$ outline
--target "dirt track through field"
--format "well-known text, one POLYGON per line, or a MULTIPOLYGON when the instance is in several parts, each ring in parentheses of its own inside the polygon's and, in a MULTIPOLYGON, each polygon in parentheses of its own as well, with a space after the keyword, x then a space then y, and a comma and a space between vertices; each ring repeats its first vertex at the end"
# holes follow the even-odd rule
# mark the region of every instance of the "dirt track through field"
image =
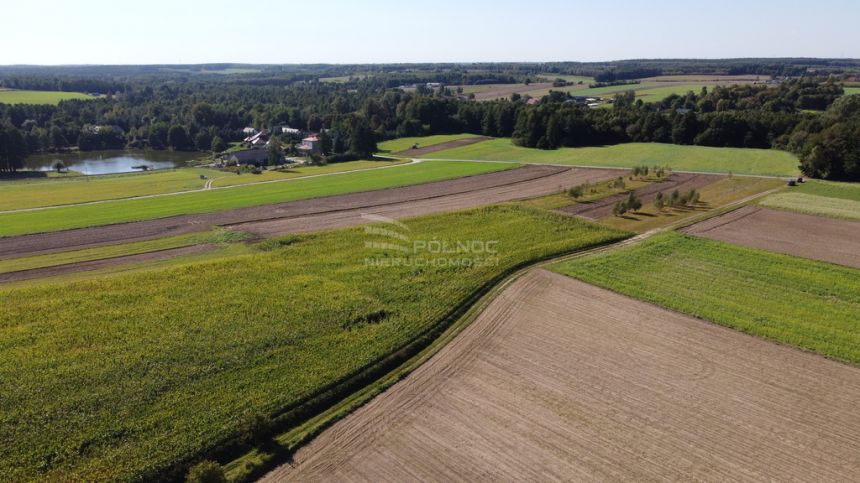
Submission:
POLYGON ((0 283, 15 282, 88 271, 92 271, 112 267, 158 260, 203 253, 217 249, 217 245, 205 244, 189 246, 117 257, 58 265, 54 266, 13 272, 0 273, 0 283))
POLYGON ((512 284, 462 333, 410 376, 327 430, 295 454, 293 460, 264 477, 265 481, 715 481, 850 481, 860 475, 860 369, 746 335, 640 302, 554 273, 535 269, 512 284))
POLYGON ((204 214, 180 216, 161 219, 39 234, 0 238, 0 259, 48 253, 116 243, 122 243, 206 231, 212 227, 245 224, 242 229, 254 230, 253 222, 262 222, 256 226, 258 234, 274 235, 288 233, 296 223, 287 223, 281 228, 274 228, 289 218, 298 220, 299 231, 309 231, 357 224, 354 220, 340 224, 331 222, 331 215, 347 211, 370 211, 381 206, 398 205, 408 217, 410 203, 417 203, 433 212, 445 211, 449 207, 464 208, 525 197, 551 193, 586 180, 598 181, 618 174, 610 170, 571 169, 562 167, 529 165, 524 167, 493 173, 411 186, 312 199, 204 214), (465 194, 469 196, 457 198, 458 203, 446 202, 447 197, 456 197, 465 194))
POLYGON ((747 206, 721 216, 712 218, 684 229, 684 233, 745 246, 860 268, 860 222, 849 221, 751 206, 747 206))
MULTIPOLYGON (((656 197, 658 192, 663 192, 664 196, 668 197, 672 191, 677 190, 682 193, 691 189, 698 189, 720 180, 724 176, 708 174, 680 173, 674 173, 660 181, 655 182, 634 190, 637 197, 646 205, 652 203, 656 197)), ((626 199, 628 195, 624 193, 608 197, 595 201, 578 203, 561 209, 561 211, 591 219, 597 219, 612 215, 613 206, 619 201, 626 199)))
POLYGON ((399 155, 414 157, 421 157, 432 153, 479 143, 492 138, 486 137, 473 137, 475 138, 470 138, 455 140, 414 149, 409 149, 395 153, 399 155))

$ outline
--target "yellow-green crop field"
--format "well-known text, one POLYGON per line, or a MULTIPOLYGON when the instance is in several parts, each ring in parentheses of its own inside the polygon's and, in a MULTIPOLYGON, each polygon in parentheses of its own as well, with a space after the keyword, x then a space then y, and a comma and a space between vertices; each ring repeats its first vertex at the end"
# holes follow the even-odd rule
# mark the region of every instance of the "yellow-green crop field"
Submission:
POLYGON ((496 284, 505 274, 527 263, 627 237, 625 232, 523 206, 507 205, 406 220, 410 240, 455 244, 460 241, 494 242, 483 250, 441 254, 417 248, 405 255, 399 250, 365 248, 366 241, 391 242, 388 238, 357 228, 265 241, 254 253, 162 269, 64 283, 0 289, 0 439, 16 443, 0 445, 0 481, 148 481, 182 477, 190 463, 217 450, 301 421, 303 407, 318 396, 329 403, 344 395, 328 392, 334 383, 347 384, 360 371, 384 370, 392 353, 407 356, 429 341, 462 302, 496 284))

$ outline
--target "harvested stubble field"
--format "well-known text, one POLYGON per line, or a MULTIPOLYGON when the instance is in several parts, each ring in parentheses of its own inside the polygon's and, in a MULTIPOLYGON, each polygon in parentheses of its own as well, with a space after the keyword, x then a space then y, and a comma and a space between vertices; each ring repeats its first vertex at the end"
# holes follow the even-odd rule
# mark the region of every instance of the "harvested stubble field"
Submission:
POLYGON ((632 246, 618 249, 608 254, 574 259, 556 266, 555 270, 593 284, 748 333, 852 363, 860 365, 860 274, 856 269, 733 245, 727 243, 673 233, 663 233, 632 246))
POLYGON ((754 338, 650 305, 550 272, 535 269, 509 286, 469 327, 411 375, 323 433, 296 454, 290 463, 269 474, 263 481, 660 481, 852 480, 860 471, 860 415, 854 406, 860 395, 860 370, 807 353, 754 338))
MULTIPOLYGON (((17 442, 0 446, 0 480, 92 481, 97 480, 147 481, 161 477, 181 477, 190 461, 247 434, 256 435, 276 424, 295 424, 303 404, 317 396, 324 405, 346 394, 325 392, 333 383, 344 382, 343 392, 354 389, 348 381, 360 371, 389 370, 389 354, 407 355, 412 345, 429 337, 458 305, 520 264, 623 238, 627 234, 563 216, 517 206, 487 208, 410 220, 403 234, 413 240, 462 241, 497 241, 495 263, 367 264, 366 259, 394 261, 404 255, 399 250, 365 248, 367 241, 390 242, 389 238, 357 228, 267 241, 257 253, 216 261, 58 285, 48 284, 22 289, 0 289, 0 399, 0 440, 17 442)), ((440 255, 419 249, 408 256, 432 260, 440 255)), ((380 228, 404 231, 391 224, 380 228)))
POLYGON ((747 206, 721 216, 710 219, 686 228, 682 231, 688 234, 745 246, 860 268, 860 222, 827 218, 818 216, 763 208, 755 206, 747 206))

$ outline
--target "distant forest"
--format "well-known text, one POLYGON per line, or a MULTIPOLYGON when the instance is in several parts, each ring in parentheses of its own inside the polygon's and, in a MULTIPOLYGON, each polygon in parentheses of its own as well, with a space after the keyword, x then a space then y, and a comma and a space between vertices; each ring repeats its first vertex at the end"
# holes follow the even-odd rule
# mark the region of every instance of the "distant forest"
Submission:
POLYGON ((463 132, 512 138, 516 144, 540 149, 645 142, 784 149, 798 154, 805 174, 822 178, 860 181, 860 96, 843 96, 843 83, 860 72, 860 61, 831 59, 733 59, 725 60, 638 60, 598 63, 346 65, 262 65, 216 64, 185 66, 0 66, 0 84, 3 88, 101 93, 102 98, 63 101, 58 105, 0 105, 0 172, 20 169, 27 154, 72 149, 88 150, 126 148, 222 151, 228 142, 242 140, 244 127, 263 129, 286 125, 312 132, 325 131, 325 151, 335 159, 372 154, 378 141, 395 137, 463 132), (508 99, 486 102, 473 101, 444 86, 552 81, 555 74, 588 76, 607 83, 660 75, 750 75, 779 77, 778 86, 755 85, 724 87, 672 96, 658 103, 642 103, 631 93, 618 94, 611 109, 591 109, 577 104, 565 93, 553 92, 534 106, 517 94, 508 99), (430 82, 444 85, 436 90, 425 87, 430 82), (416 89, 399 89, 405 85, 418 85, 416 89))

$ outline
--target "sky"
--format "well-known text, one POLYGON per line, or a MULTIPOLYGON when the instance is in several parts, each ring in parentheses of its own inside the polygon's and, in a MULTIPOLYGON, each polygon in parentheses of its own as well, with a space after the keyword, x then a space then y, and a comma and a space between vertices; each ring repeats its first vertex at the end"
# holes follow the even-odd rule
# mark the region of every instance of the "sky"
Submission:
POLYGON ((860 3, 856 0, 723 0, 719 1, 671 0, 624 1, 612 0, 494 0, 430 0, 308 1, 142 0, 43 0, 36 2, 6 2, 0 27, 0 64, 76 64, 309 63, 470 62, 503 61, 591 61, 650 58, 821 57, 860 58, 860 3))

